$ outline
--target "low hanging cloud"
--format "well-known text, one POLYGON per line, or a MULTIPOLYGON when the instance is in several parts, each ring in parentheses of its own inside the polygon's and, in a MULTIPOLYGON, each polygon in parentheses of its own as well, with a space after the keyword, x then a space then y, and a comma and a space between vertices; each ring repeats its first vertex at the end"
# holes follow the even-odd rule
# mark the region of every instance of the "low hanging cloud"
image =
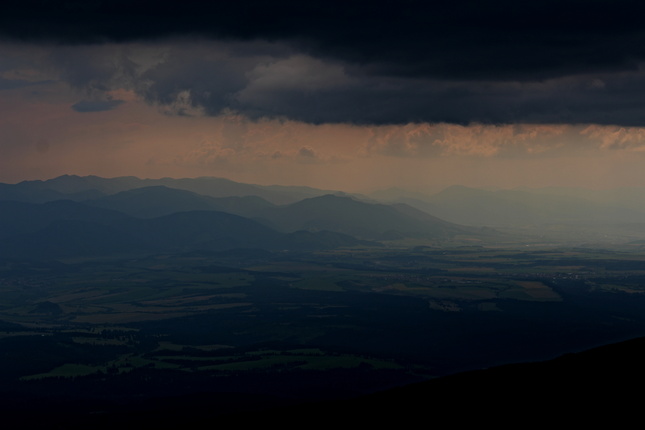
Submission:
POLYGON ((318 156, 316 152, 313 148, 309 147, 302 147, 298 150, 296 160, 301 163, 311 164, 312 163, 316 163, 320 161, 318 156))
POLYGON ((645 129, 641 128, 627 127, 600 127, 596 125, 592 125, 582 130, 581 134, 600 142, 600 148, 608 150, 627 150, 640 152, 645 151, 645 129))
MULTIPOLYGON (((383 126, 370 128, 370 136, 365 147, 365 155, 378 154, 401 157, 440 157, 459 156, 482 157, 526 158, 538 156, 558 156, 567 151, 575 150, 575 141, 580 141, 582 132, 578 128, 567 125, 495 125, 473 124, 467 126, 446 123, 436 124, 409 124, 402 126, 383 126)), ((596 129, 598 136, 602 136, 607 131, 603 126, 596 129)))

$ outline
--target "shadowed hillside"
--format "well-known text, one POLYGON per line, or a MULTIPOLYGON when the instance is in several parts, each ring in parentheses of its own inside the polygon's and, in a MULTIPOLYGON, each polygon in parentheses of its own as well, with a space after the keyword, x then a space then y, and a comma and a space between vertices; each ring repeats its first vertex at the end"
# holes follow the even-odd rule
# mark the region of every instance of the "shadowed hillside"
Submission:
POLYGON ((301 428, 304 423, 314 420, 318 425, 353 425, 370 426, 395 425, 403 428, 429 422, 457 425, 479 425, 485 422, 494 422, 496 427, 515 428, 527 425, 551 425, 555 422, 580 425, 605 424, 622 427, 630 425, 640 417, 640 396, 633 390, 645 381, 645 372, 641 366, 645 356, 645 338, 639 338, 574 354, 568 354, 550 361, 508 365, 482 370, 462 373, 349 400, 285 406, 275 399, 264 396, 200 394, 172 397, 161 397, 122 405, 105 403, 102 413, 88 413, 99 405, 62 397, 33 399, 45 401, 37 414, 28 414, 29 404, 14 398, 4 399, 0 408, 9 419, 20 419, 25 425, 36 426, 45 424, 70 428, 113 428, 117 425, 127 428, 201 428, 214 421, 220 425, 256 425, 279 422, 282 428, 301 428))
POLYGON ((239 248, 256 248, 272 250, 290 249, 299 250, 326 249, 330 247, 351 246, 364 243, 347 235, 333 232, 319 232, 302 235, 281 233, 252 220, 228 213, 213 211, 201 211, 179 212, 161 217, 146 219, 133 218, 116 211, 91 207, 70 201, 57 201, 39 205, 15 202, 2 202, 2 219, 0 256, 24 258, 55 258, 133 253, 184 252, 200 250, 215 251, 239 248))

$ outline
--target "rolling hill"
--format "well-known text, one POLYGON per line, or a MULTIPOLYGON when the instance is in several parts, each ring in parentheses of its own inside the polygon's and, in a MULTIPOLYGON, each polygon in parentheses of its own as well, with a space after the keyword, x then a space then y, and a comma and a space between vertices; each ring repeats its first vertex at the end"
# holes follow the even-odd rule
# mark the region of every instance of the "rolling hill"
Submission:
POLYGON ((400 204, 392 206, 388 205, 367 203, 345 196, 325 195, 318 197, 310 198, 288 205, 274 208, 265 212, 264 216, 273 226, 282 231, 308 230, 312 231, 325 230, 334 231, 370 240, 382 240, 406 237, 417 237, 441 239, 448 239, 460 234, 478 234, 476 229, 460 226, 440 219, 404 204, 400 204))
POLYGON ((240 248, 256 248, 270 250, 310 250, 359 245, 365 243, 346 235, 332 232, 320 232, 303 234, 281 233, 250 219, 227 213, 215 211, 197 211, 179 212, 159 217, 143 219, 131 217, 116 211, 98 208, 71 201, 58 201, 42 204, 31 204, 16 202, 2 202, 0 238, 0 257, 23 258, 55 258, 136 253, 188 252, 198 250, 217 251, 240 248))

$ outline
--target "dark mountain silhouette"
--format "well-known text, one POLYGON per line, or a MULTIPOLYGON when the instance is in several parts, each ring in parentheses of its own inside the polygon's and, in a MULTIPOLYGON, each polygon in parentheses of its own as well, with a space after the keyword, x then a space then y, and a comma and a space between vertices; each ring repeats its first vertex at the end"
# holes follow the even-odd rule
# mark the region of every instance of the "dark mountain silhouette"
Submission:
MULTIPOLYGON (((119 209, 129 214, 144 217, 160 216, 182 210, 220 210, 252 218, 262 218, 261 210, 267 207, 260 199, 275 205, 290 205, 305 199, 327 195, 348 196, 341 192, 294 186, 266 186, 240 183, 226 179, 210 177, 175 179, 171 178, 143 179, 132 177, 103 178, 94 176, 65 175, 45 181, 26 181, 16 184, 0 184, 0 201, 10 200, 37 203, 63 199, 79 201, 94 201, 97 206, 119 209), (202 197, 237 199, 243 198, 248 200, 212 202, 200 201, 194 196, 190 203, 188 197, 171 196, 166 203, 143 206, 145 201, 152 203, 151 194, 141 195, 142 203, 126 205, 126 196, 112 197, 121 193, 150 187, 165 187, 169 189, 189 191, 202 197), (252 204, 250 198, 257 199, 252 204)), ((403 203, 441 219, 462 225, 500 227, 527 227, 554 224, 572 225, 629 224, 642 223, 645 218, 645 194, 642 189, 626 188, 599 191, 564 188, 501 190, 491 191, 459 186, 453 186, 431 196, 394 189, 374 192, 371 196, 386 204, 403 203)), ((375 203, 362 196, 357 196, 364 202, 375 203)), ((395 229, 387 235, 401 236, 395 229)), ((130 194, 132 203, 136 194, 130 194)))
POLYGON ((0 201, 0 238, 34 233, 47 227, 55 222, 66 221, 76 221, 108 225, 129 218, 124 214, 117 211, 93 207, 69 200, 58 200, 41 204, 10 201, 0 201))
POLYGON ((213 197, 250 196, 255 196, 260 197, 272 203, 280 205, 292 203, 308 197, 317 196, 332 193, 340 193, 336 191, 321 190, 313 188, 296 186, 268 186, 254 185, 235 182, 227 179, 208 177, 196 178, 172 179, 166 178, 158 180, 146 180, 150 182, 155 181, 160 185, 191 191, 203 195, 213 197))
POLYGON ((93 206, 120 211, 131 216, 142 218, 152 218, 182 212, 200 210, 221 210, 221 207, 215 204, 212 198, 205 197, 188 191, 170 188, 163 186, 149 186, 120 192, 87 202, 93 206))
MULTIPOLYGON (((40 195, 45 196, 49 193, 55 200, 64 197, 72 200, 74 196, 94 195, 95 196, 111 194, 140 186, 141 179, 133 177, 104 178, 96 176, 88 176, 64 175, 48 180, 41 180, 23 181, 17 184, 2 184, 2 188, 7 192, 12 191, 15 195, 12 199, 22 200, 16 196, 24 196, 28 198, 33 195, 40 195)), ((4 200, 9 199, 4 197, 4 193, 0 193, 0 197, 4 200)))
MULTIPOLYGON (((48 181, 34 181, 16 185, 23 188, 40 189, 56 188, 55 193, 98 193, 101 197, 83 201, 59 200, 39 204, 13 201, 0 201, 0 238, 4 238, 0 251, 1 256, 12 255, 33 258, 45 258, 111 254, 123 252, 187 252, 197 250, 217 251, 236 248, 259 248, 269 250, 305 250, 364 244, 361 240, 381 240, 414 237, 447 240, 459 235, 482 235, 479 230, 446 222, 405 204, 389 205, 366 203, 347 196, 327 195, 305 199, 289 205, 276 206, 258 195, 214 197, 163 185, 139 186, 154 181, 207 189, 213 194, 244 190, 249 191, 253 186, 215 178, 143 180, 132 177, 110 178, 65 176, 48 181), (135 187, 124 191, 114 192, 122 187, 135 187)), ((302 192, 314 192, 308 188, 293 187, 302 192)), ((278 187, 282 193, 291 187, 278 187)))
POLYGON ((459 234, 472 234, 476 233, 475 229, 460 226, 437 218, 406 205, 391 206, 379 204, 372 204, 361 202, 350 197, 331 195, 327 195, 306 199, 290 205, 275 208, 265 213, 265 217, 272 225, 282 231, 308 230, 312 231, 323 230, 334 231, 362 238, 376 240, 392 237, 411 237, 442 238, 447 239, 459 234))
POLYGON ((284 232, 293 232, 298 230, 319 231, 331 231, 369 239, 382 239, 415 236, 438 238, 447 238, 459 234, 473 234, 474 230, 458 226, 439 219, 405 204, 398 204, 390 206, 362 202, 346 196, 328 195, 310 198, 292 204, 278 207, 258 196, 236 196, 215 198, 164 186, 152 186, 129 190, 87 202, 88 204, 120 211, 131 216, 146 218, 156 217, 184 211, 201 210, 215 210, 240 215, 263 222, 284 232))
POLYGON ((276 206, 274 204, 258 196, 231 196, 212 199, 215 204, 222 209, 222 211, 250 218, 259 218, 268 210, 276 206))
POLYGON ((110 195, 138 188, 158 186, 189 191, 200 195, 218 198, 222 197, 243 196, 257 196, 275 204, 289 204, 305 198, 332 193, 344 194, 336 191, 322 190, 308 187, 290 186, 266 186, 241 183, 222 178, 210 177, 175 179, 171 178, 151 179, 141 179, 134 177, 103 178, 95 176, 88 176, 64 175, 59 177, 44 181, 39 180, 22 182, 17 184, 0 184, 0 200, 13 200, 38 203, 60 199, 82 200, 95 199, 105 195, 110 195))
POLYGON ((41 203, 50 201, 70 198, 68 194, 63 193, 50 189, 38 189, 34 187, 24 186, 23 183, 17 184, 10 184, 0 183, 0 201, 16 201, 34 203, 41 203))
POLYGON ((165 216, 147 219, 134 218, 113 210, 92 207, 72 201, 58 201, 42 204, 32 204, 16 202, 2 202, 0 214, 0 257, 55 258, 82 256, 91 256, 134 252, 139 253, 184 252, 199 250, 216 251, 239 248, 257 248, 269 250, 300 250, 327 249, 340 246, 352 246, 365 243, 346 235, 330 232, 297 235, 281 233, 250 219, 227 213, 214 211, 198 211, 180 212, 165 216))
POLYGON ((282 196, 275 196, 269 191, 265 190, 260 186, 240 183, 222 178, 204 177, 202 178, 187 178, 177 179, 165 178, 156 180, 148 179, 145 184, 146 186, 153 185, 162 185, 171 188, 175 188, 190 191, 202 195, 212 197, 248 196, 252 195, 261 197, 278 204, 283 203, 282 196))
POLYGON ((412 237, 439 239, 449 239, 460 234, 479 235, 483 232, 444 221, 407 204, 385 205, 356 199, 339 192, 327 192, 309 187, 263 186, 244 184, 220 178, 148 179, 125 177, 107 179, 94 176, 83 177, 66 175, 46 181, 26 181, 12 186, 4 184, 11 193, 5 193, 22 201, 39 201, 46 197, 55 198, 67 196, 99 208, 115 210, 137 218, 153 218, 180 212, 200 210, 227 212, 256 220, 284 232, 306 231, 331 231, 370 240, 382 240, 412 237))
POLYGON ((189 191, 159 185, 132 189, 85 202, 90 205, 119 211, 132 216, 142 218, 152 218, 180 212, 199 210, 209 210, 220 211, 248 217, 257 216, 261 211, 274 205, 257 196, 248 196, 240 197, 236 196, 216 198, 202 195, 189 191))

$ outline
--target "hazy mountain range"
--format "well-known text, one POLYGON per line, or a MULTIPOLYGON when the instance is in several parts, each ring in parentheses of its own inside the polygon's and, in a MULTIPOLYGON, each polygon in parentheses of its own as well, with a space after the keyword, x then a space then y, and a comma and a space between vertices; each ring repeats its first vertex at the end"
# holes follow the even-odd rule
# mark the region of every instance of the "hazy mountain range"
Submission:
POLYGON ((537 189, 487 190, 458 186, 451 186, 432 196, 395 189, 384 190, 373 193, 369 196, 385 203, 404 203, 452 222, 472 226, 486 226, 505 231, 524 232, 553 241, 584 241, 622 243, 645 239, 645 188, 623 188, 611 190, 596 190, 552 187, 537 189))
POLYGON ((109 254, 123 252, 167 252, 245 248, 304 250, 323 249, 410 238, 442 241, 465 237, 476 240, 500 238, 498 230, 523 228, 536 232, 567 226, 566 233, 631 240, 645 238, 645 194, 639 189, 623 189, 612 192, 556 188, 533 190, 526 189, 493 191, 454 186, 431 196, 394 189, 380 191, 367 195, 351 195, 338 191, 299 187, 250 185, 219 178, 159 179, 82 177, 67 175, 45 181, 27 181, 16 184, 0 184, 0 255, 41 257, 109 254))
POLYGON ((399 191, 381 192, 374 195, 384 201, 406 203, 451 221, 469 225, 512 226, 553 223, 610 223, 643 222, 645 218, 645 190, 637 189, 623 189, 611 191, 600 191, 566 188, 524 189, 491 191, 458 186, 452 186, 434 195, 425 197, 418 194, 411 194, 399 191))
POLYGON ((377 243, 368 241, 417 237, 429 239, 447 240, 459 235, 481 235, 484 231, 447 222, 404 204, 389 205, 365 202, 343 194, 301 187, 261 187, 215 178, 143 180, 128 177, 109 179, 94 177, 63 176, 49 181, 33 181, 12 185, 2 184, 0 206, 0 256, 34 257, 38 258, 88 256, 129 252, 185 252, 197 250, 216 251, 240 248, 256 248, 268 250, 315 250, 377 243))
POLYGON ((307 187, 273 186, 265 186, 240 183, 222 178, 208 177, 175 179, 171 178, 151 179, 141 179, 134 177, 103 178, 95 176, 86 176, 65 175, 45 181, 24 181, 17 184, 0 184, 0 200, 16 200, 34 202, 44 202, 59 199, 83 200, 96 199, 100 197, 134 189, 155 186, 164 186, 170 188, 190 191, 201 195, 213 197, 248 196, 257 196, 276 204, 286 204, 295 202, 305 198, 326 194, 345 194, 337 191, 321 190, 307 187))

